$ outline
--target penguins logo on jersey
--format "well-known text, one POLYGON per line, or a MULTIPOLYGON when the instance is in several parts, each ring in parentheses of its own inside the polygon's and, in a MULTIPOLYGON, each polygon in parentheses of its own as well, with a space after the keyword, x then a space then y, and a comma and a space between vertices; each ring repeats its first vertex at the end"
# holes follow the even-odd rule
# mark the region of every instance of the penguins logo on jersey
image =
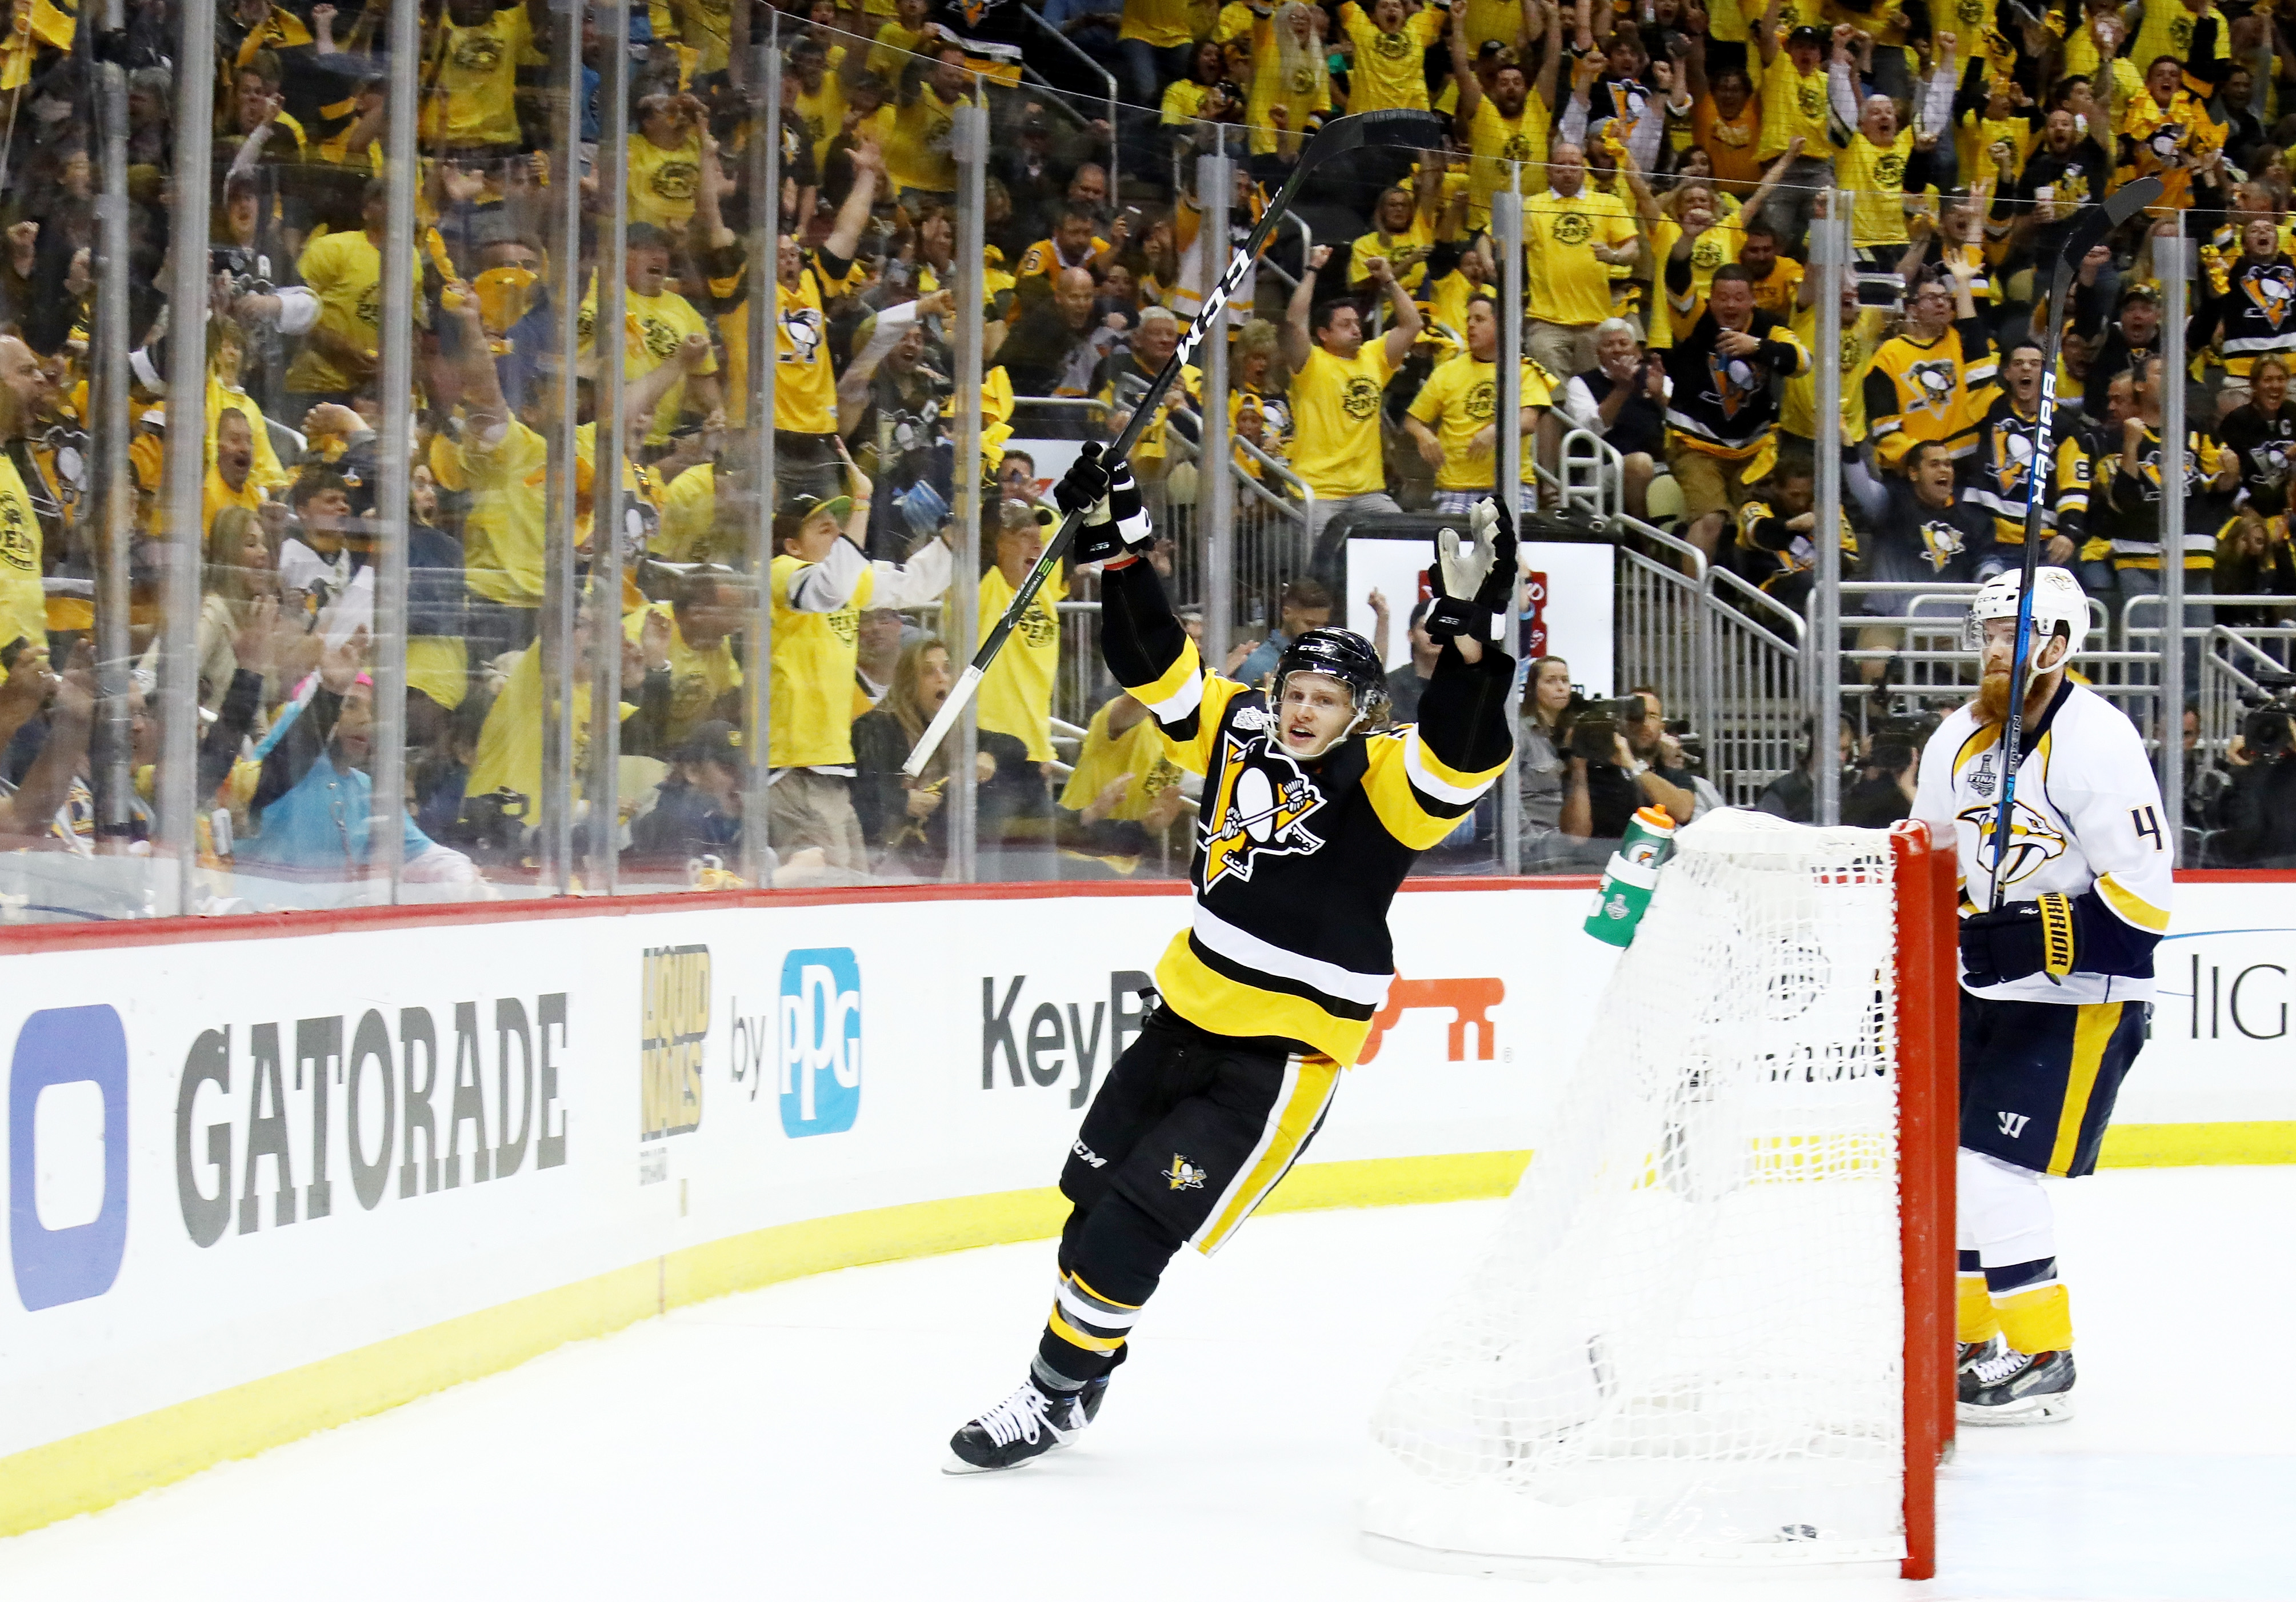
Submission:
POLYGON ((780 319, 781 331, 791 347, 780 357, 781 361, 801 364, 810 364, 823 340, 823 314, 809 307, 802 307, 783 313, 780 319))
POLYGON ((2004 494, 2021 494, 2030 467, 2034 448, 2033 437, 2016 422, 2005 421, 1996 426, 1995 436, 1996 476, 2004 494))
POLYGON ((1323 807, 1326 799, 1291 758, 1263 736, 1243 740, 1231 732, 1223 736, 1220 768, 1214 805, 1204 812, 1202 890, 1207 895, 1227 876, 1248 884, 1259 856, 1308 855, 1321 849, 1324 839, 1306 828, 1304 821, 1323 807))
POLYGON ((2278 331, 2292 308, 2296 310, 2296 272, 2286 266, 2277 265, 2243 275, 2243 288, 2275 331, 2278 331))
POLYGON ((1950 522, 1943 519, 1931 519, 1923 523, 1918 529, 1924 546, 1923 556, 1934 572, 1941 572, 1965 549, 1963 533, 1950 522))
POLYGON ((1907 410, 1944 415, 1951 405, 1956 388, 1956 370, 1955 362, 1950 357, 1915 364, 1906 370, 1904 380, 1915 396, 1907 410))
POLYGON ((2037 872, 2048 862, 2064 854, 2067 839, 2053 821, 2021 801, 2013 801, 2010 846, 2005 870, 1997 866, 1998 855, 1993 846, 1999 815, 1998 806, 1989 804, 1962 809, 1956 815, 1957 821, 1975 824, 1980 835, 1977 860, 2004 885, 2012 885, 2037 872))
POLYGON ((1714 384, 1710 397, 1715 400, 1726 419, 1734 419, 1738 413, 1765 386, 1756 369, 1745 358, 1724 356, 1718 348, 1709 356, 1709 368, 1714 384))

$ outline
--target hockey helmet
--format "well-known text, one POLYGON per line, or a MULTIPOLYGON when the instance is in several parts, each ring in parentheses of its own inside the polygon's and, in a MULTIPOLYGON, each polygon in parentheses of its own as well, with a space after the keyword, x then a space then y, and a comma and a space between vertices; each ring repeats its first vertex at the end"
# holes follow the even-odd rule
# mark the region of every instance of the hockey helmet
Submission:
POLYGON ((1294 673, 1320 674, 1341 682, 1349 692, 1357 715, 1338 738, 1342 740, 1383 712, 1389 699, 1383 666, 1370 642, 1352 630, 1322 627, 1308 630, 1286 646, 1279 658, 1273 677, 1272 699, 1280 705, 1287 679, 1294 673))
MULTIPOLYGON (((2077 577, 2065 567, 2046 566, 2037 568, 2032 607, 2032 665, 2038 666, 2041 647, 2053 636, 2062 632, 2070 642, 2064 659, 2082 650, 2089 625, 2088 602, 2077 577)), ((2021 584, 2021 574, 2013 569, 1987 581, 1971 604, 1964 622, 1964 648, 1973 651, 1982 648, 1986 623, 1996 618, 2014 619, 2018 614, 2021 584)))

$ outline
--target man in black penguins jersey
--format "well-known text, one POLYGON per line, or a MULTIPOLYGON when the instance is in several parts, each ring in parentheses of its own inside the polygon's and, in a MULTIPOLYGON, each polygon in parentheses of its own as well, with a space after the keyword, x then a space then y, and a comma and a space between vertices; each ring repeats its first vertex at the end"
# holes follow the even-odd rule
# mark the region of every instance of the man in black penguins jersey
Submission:
POLYGON ((1509 514, 1486 500, 1472 512, 1470 539, 1442 532, 1424 627, 1444 644, 1412 725, 1387 727, 1382 665, 1363 637, 1338 628, 1308 630, 1283 652, 1268 693, 1208 672, 1147 561, 1153 534, 1126 463, 1103 466, 1090 445, 1055 491, 1062 509, 1090 508, 1075 560, 1108 563, 1102 583, 1103 651, 1111 673, 1155 716, 1172 759, 1205 778, 1193 870, 1194 912, 1156 969, 1161 1001, 1099 1088, 1066 1161, 1060 1188, 1074 1206, 1059 1244, 1057 1295, 1028 1377, 1011 1397, 963 1426, 951 1440, 953 1474, 1011 1468, 1067 1443, 1093 1419, 1133 1327, 1172 1255, 1185 1245, 1217 1251, 1287 1172, 1321 1125, 1343 1068, 1353 1064, 1394 975, 1387 908, 1417 854, 1449 832, 1503 771, 1513 752, 1508 709, 1514 663, 1495 642, 1518 564, 1509 514))

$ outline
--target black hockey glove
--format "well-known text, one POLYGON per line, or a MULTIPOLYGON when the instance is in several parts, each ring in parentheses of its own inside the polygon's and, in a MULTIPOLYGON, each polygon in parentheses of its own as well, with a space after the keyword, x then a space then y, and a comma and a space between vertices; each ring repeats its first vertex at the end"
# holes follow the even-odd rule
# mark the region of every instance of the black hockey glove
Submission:
POLYGON ((2072 972, 2077 954, 2076 921, 2071 903, 2063 894, 2049 894, 2032 901, 2010 903, 1994 911, 1974 913, 1960 920, 1959 947, 1966 984, 1980 989, 2043 973, 2060 978, 2072 972))
POLYGON ((1505 615, 1517 576, 1517 539, 1507 510, 1488 498, 1472 507, 1467 541, 1448 527, 1438 533, 1438 560, 1427 570, 1431 601, 1423 623, 1430 636, 1439 641, 1464 634, 1488 643, 1499 642, 1505 615))
POLYGON ((1101 445, 1088 443, 1054 489, 1054 499, 1063 514, 1083 508, 1085 519, 1074 545, 1074 560, 1080 565, 1144 554, 1153 546, 1155 537, 1127 460, 1117 459, 1112 470, 1103 461, 1101 445))

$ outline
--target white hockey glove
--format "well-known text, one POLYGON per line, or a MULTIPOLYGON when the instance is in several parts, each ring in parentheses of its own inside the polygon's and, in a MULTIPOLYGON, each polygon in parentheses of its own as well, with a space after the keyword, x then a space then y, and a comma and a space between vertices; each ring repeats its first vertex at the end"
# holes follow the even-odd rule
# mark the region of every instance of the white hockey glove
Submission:
POLYGON ((1509 516, 1493 501, 1486 499, 1474 505, 1470 516, 1470 539, 1463 541, 1456 530, 1445 527, 1437 535, 1437 560, 1428 573, 1433 599, 1423 624, 1431 638, 1445 639, 1464 634, 1487 642, 1498 641, 1516 568, 1516 538, 1509 516))

